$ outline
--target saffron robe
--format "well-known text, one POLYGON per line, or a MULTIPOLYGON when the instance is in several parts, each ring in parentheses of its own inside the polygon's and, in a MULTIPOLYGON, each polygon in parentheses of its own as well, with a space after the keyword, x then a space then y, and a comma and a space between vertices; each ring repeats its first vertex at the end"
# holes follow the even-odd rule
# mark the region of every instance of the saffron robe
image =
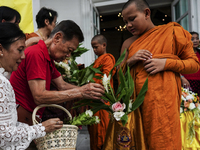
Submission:
POLYGON ((34 32, 30 33, 26 33, 25 36, 26 34, 26 40, 30 39, 28 38, 36 37, 40 37, 34 32))
MULTIPOLYGON (((90 136, 90 146, 91 150, 101 150, 102 147, 105 140, 106 132, 109 122, 109 113, 105 110, 99 110, 98 112, 93 115, 98 116, 99 116, 100 120, 100 124, 96 124, 89 126, 88 125, 88 129, 90 136)), ((111 69, 114 67, 115 63, 115 59, 112 54, 107 53, 100 56, 95 60, 93 68, 97 68, 102 65, 101 70, 102 73, 107 75, 108 76, 111 69)), ((95 82, 98 83, 102 84, 101 79, 98 79, 94 78, 95 82)), ((113 88, 113 78, 111 78, 111 85, 113 88)), ((114 75, 116 70, 117 69, 114 69, 112 75, 114 75)), ((99 76, 100 75, 96 74, 97 75, 99 76)), ((108 105, 110 104, 108 103, 107 103, 108 105)))
MULTIPOLYGON (((144 101, 140 108, 131 113, 131 118, 135 119, 135 122, 133 124, 133 133, 131 133, 134 138, 131 142, 135 144, 134 147, 138 150, 142 150, 146 149, 151 150, 181 150, 181 140, 180 117, 181 88, 180 73, 193 73, 198 71, 200 66, 197 58, 193 50, 193 46, 190 33, 185 30, 177 23, 172 22, 165 25, 157 26, 151 29, 142 35, 136 40, 132 43, 129 49, 128 59, 135 54, 138 50, 143 49, 149 50, 153 54, 152 57, 155 58, 167 58, 164 70, 156 74, 148 76, 148 90, 146 93, 144 101), (140 117, 140 113, 137 113, 140 109, 142 117, 142 125, 139 119, 140 117), (142 133, 142 127, 145 134, 138 134, 138 130, 142 133)), ((138 61, 131 69, 131 73, 134 80, 136 96, 138 95, 148 75, 148 74, 144 68, 142 61, 138 61)), ((105 142, 105 150, 112 150, 113 145, 116 143, 116 137, 112 137, 112 132, 117 132, 110 129, 108 131, 107 135, 110 135, 105 142), (107 141, 110 139, 111 142, 107 141)), ((127 150, 131 149, 132 144, 129 145, 131 146, 126 148, 122 147, 117 147, 118 149, 122 150, 127 150)))
MULTIPOLYGON (((144 134, 146 141, 147 145, 147 149, 162 150, 181 150, 181 140, 180 117, 181 87, 180 73, 193 73, 198 71, 200 66, 197 58, 193 50, 193 46, 190 33, 185 30, 177 23, 170 22, 166 25, 158 26, 148 31, 134 42, 132 44, 129 48, 129 54, 128 58, 135 54, 138 50, 143 49, 147 49, 153 54, 153 58, 167 58, 165 66, 163 71, 158 73, 154 75, 149 76, 148 86, 148 90, 145 96, 144 102, 141 106, 141 111, 144 130, 144 134)), ((135 84, 136 94, 139 94, 140 91, 148 74, 145 70, 142 63, 138 62, 132 69, 132 73, 135 72, 135 84)))

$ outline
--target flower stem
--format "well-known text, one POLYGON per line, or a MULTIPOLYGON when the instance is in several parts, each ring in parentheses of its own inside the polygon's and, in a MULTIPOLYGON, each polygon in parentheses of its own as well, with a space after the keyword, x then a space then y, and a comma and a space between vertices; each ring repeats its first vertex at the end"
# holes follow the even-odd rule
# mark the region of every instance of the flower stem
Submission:
POLYGON ((114 97, 115 102, 117 102, 117 101, 113 92, 113 90, 109 82, 108 86, 109 84, 109 88, 113 97, 114 97))

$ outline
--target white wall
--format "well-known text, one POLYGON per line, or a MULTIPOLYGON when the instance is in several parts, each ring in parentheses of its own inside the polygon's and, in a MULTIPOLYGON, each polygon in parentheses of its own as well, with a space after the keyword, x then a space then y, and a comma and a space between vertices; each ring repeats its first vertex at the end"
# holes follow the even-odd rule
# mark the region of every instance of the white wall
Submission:
POLYGON ((32 0, 37 2, 35 2, 34 11, 38 12, 41 7, 45 7, 50 8, 58 12, 58 17, 57 21, 59 22, 63 20, 72 20, 78 24, 83 32, 85 40, 84 39, 83 46, 89 49, 90 51, 87 52, 80 57, 75 60, 79 63, 84 63, 86 67, 87 66, 94 62, 95 58, 95 56, 90 43, 91 39, 93 36, 93 29, 92 25, 93 21, 92 10, 92 1, 90 0, 32 0), (40 2, 38 5, 38 1, 40 2), (38 8, 39 6, 39 10, 38 8))

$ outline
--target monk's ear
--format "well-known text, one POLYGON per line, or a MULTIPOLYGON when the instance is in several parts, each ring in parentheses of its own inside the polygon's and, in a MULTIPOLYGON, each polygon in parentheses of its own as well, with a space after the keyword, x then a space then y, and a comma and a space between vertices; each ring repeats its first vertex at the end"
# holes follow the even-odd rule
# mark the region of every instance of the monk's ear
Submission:
POLYGON ((104 41, 103 46, 105 49, 107 45, 104 41))
POLYGON ((149 19, 151 14, 151 10, 148 8, 147 7, 144 11, 145 15, 145 18, 148 19, 149 19))

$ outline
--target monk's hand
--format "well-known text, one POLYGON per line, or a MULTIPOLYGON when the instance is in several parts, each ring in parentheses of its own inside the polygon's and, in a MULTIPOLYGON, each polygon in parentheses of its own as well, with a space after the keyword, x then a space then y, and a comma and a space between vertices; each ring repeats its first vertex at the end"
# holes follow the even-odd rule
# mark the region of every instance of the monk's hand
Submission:
POLYGON ((87 84, 83 86, 80 87, 81 95, 82 93, 82 98, 87 99, 97 99, 101 100, 101 98, 103 95, 105 91, 104 87, 100 84, 96 83, 91 83, 87 84))
POLYGON ((147 72, 151 74, 155 74, 159 72, 163 71, 166 63, 166 59, 159 59, 153 58, 155 59, 149 59, 145 61, 144 62, 144 67, 147 72))
POLYGON ((142 50, 144 49, 137 51, 134 55, 127 60, 127 64, 128 62, 129 66, 132 66, 133 65, 139 61, 145 61, 152 58, 152 54, 147 50, 142 50))

